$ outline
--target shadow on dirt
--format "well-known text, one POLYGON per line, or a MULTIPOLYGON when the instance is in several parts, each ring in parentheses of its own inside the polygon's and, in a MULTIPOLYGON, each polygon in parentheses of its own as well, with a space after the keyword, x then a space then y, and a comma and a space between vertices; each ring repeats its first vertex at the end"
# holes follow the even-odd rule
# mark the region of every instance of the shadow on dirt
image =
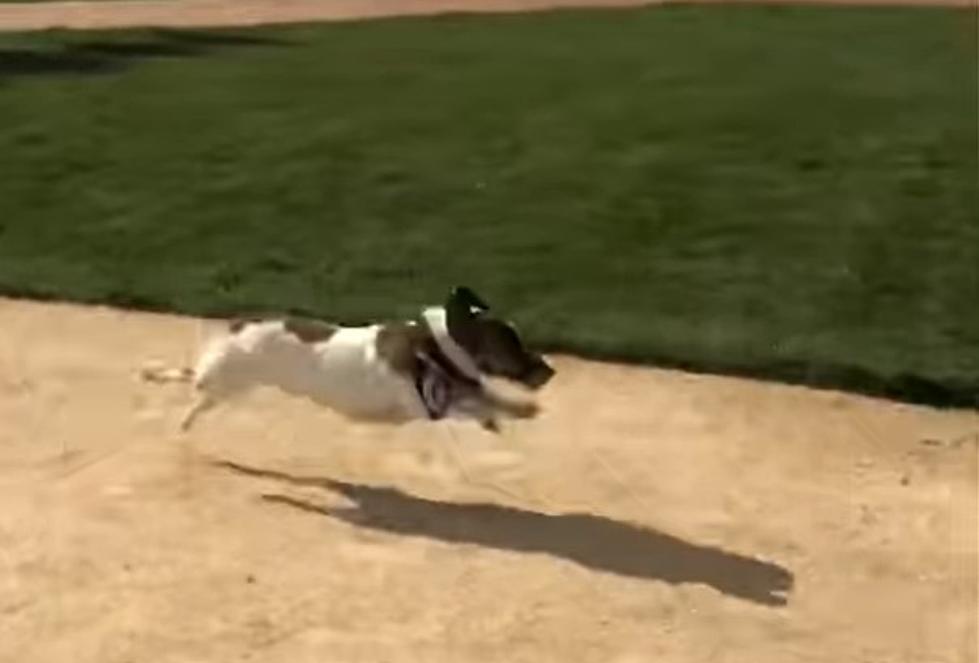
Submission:
POLYGON ((287 46, 289 42, 275 38, 216 31, 197 31, 169 29, 153 29, 138 32, 96 39, 57 33, 44 34, 40 39, 30 38, 21 46, 0 48, 0 81, 22 77, 50 75, 94 75, 118 73, 137 63, 148 59, 197 57, 232 48, 287 46))
POLYGON ((214 466, 244 475, 337 492, 354 503, 354 507, 331 509, 285 495, 269 494, 261 496, 266 501, 341 520, 357 526, 403 535, 424 537, 450 543, 471 544, 507 551, 545 554, 572 561, 591 569, 639 579, 664 581, 672 584, 693 583, 708 585, 725 594, 769 606, 784 606, 793 584, 793 574, 781 566, 708 546, 701 546, 655 530, 591 514, 550 515, 502 505, 453 503, 417 497, 394 488, 377 487, 329 479, 294 476, 286 473, 250 467, 226 461, 213 461, 214 466))

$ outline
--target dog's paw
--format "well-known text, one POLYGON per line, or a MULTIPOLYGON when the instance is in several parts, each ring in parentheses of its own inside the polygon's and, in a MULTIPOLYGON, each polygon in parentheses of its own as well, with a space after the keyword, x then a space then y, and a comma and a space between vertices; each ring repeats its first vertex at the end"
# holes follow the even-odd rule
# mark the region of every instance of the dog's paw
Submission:
POLYGON ((524 419, 534 418, 539 415, 541 408, 536 402, 530 401, 520 401, 512 404, 512 413, 514 417, 524 419))
POLYGON ((500 433, 500 426, 498 421, 494 418, 485 419, 480 422, 480 426, 485 430, 491 433, 498 434, 500 433))

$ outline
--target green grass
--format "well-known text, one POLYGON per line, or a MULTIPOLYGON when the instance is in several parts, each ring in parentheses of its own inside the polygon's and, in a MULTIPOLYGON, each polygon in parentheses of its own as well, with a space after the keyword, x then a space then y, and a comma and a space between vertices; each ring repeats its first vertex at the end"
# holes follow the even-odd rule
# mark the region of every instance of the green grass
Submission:
POLYGON ((412 313, 456 283, 468 283, 505 309, 537 344, 578 353, 836 386, 940 405, 975 405, 979 396, 979 217, 975 15, 966 10, 725 7, 687 7, 619 12, 578 12, 487 18, 454 17, 227 32, 42 33, 0 36, 0 293, 210 314, 281 308, 351 321, 412 313))

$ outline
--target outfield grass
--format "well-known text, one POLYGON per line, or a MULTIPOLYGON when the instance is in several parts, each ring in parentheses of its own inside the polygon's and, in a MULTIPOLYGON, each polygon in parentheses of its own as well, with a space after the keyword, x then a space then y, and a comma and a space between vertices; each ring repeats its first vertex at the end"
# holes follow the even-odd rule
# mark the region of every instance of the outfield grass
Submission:
POLYGON ((979 193, 977 181, 976 37, 973 13, 966 10, 725 7, 669 7, 647 10, 472 18, 450 17, 229 32, 44 33, 0 36, 0 293, 212 314, 282 308, 352 321, 414 312, 416 305, 438 299, 451 283, 467 282, 509 311, 538 344, 577 353, 839 386, 934 404, 974 405, 979 392, 979 193))

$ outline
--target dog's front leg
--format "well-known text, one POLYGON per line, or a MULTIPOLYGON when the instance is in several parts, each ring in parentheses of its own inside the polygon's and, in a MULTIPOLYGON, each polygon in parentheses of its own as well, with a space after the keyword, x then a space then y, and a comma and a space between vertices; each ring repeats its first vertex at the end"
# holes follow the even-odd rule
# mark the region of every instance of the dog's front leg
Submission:
POLYGON ((536 403, 529 401, 513 399, 493 392, 483 387, 481 387, 458 399, 454 407, 456 411, 468 418, 476 419, 485 430, 495 433, 500 431, 498 415, 503 415, 511 418, 526 419, 536 417, 540 409, 536 403))
POLYGON ((485 389, 482 392, 482 398, 486 400, 490 408, 512 418, 521 419, 527 419, 536 417, 540 411, 539 405, 532 401, 516 399, 501 395, 485 389))
POLYGON ((494 433, 499 433, 500 428, 496 418, 497 411, 486 397, 484 391, 480 388, 464 395, 457 396, 450 408, 449 415, 462 418, 476 420, 484 430, 494 433))
POLYGON ((499 423, 496 418, 490 417, 479 421, 481 427, 488 432, 495 434, 500 434, 500 428, 499 423))

